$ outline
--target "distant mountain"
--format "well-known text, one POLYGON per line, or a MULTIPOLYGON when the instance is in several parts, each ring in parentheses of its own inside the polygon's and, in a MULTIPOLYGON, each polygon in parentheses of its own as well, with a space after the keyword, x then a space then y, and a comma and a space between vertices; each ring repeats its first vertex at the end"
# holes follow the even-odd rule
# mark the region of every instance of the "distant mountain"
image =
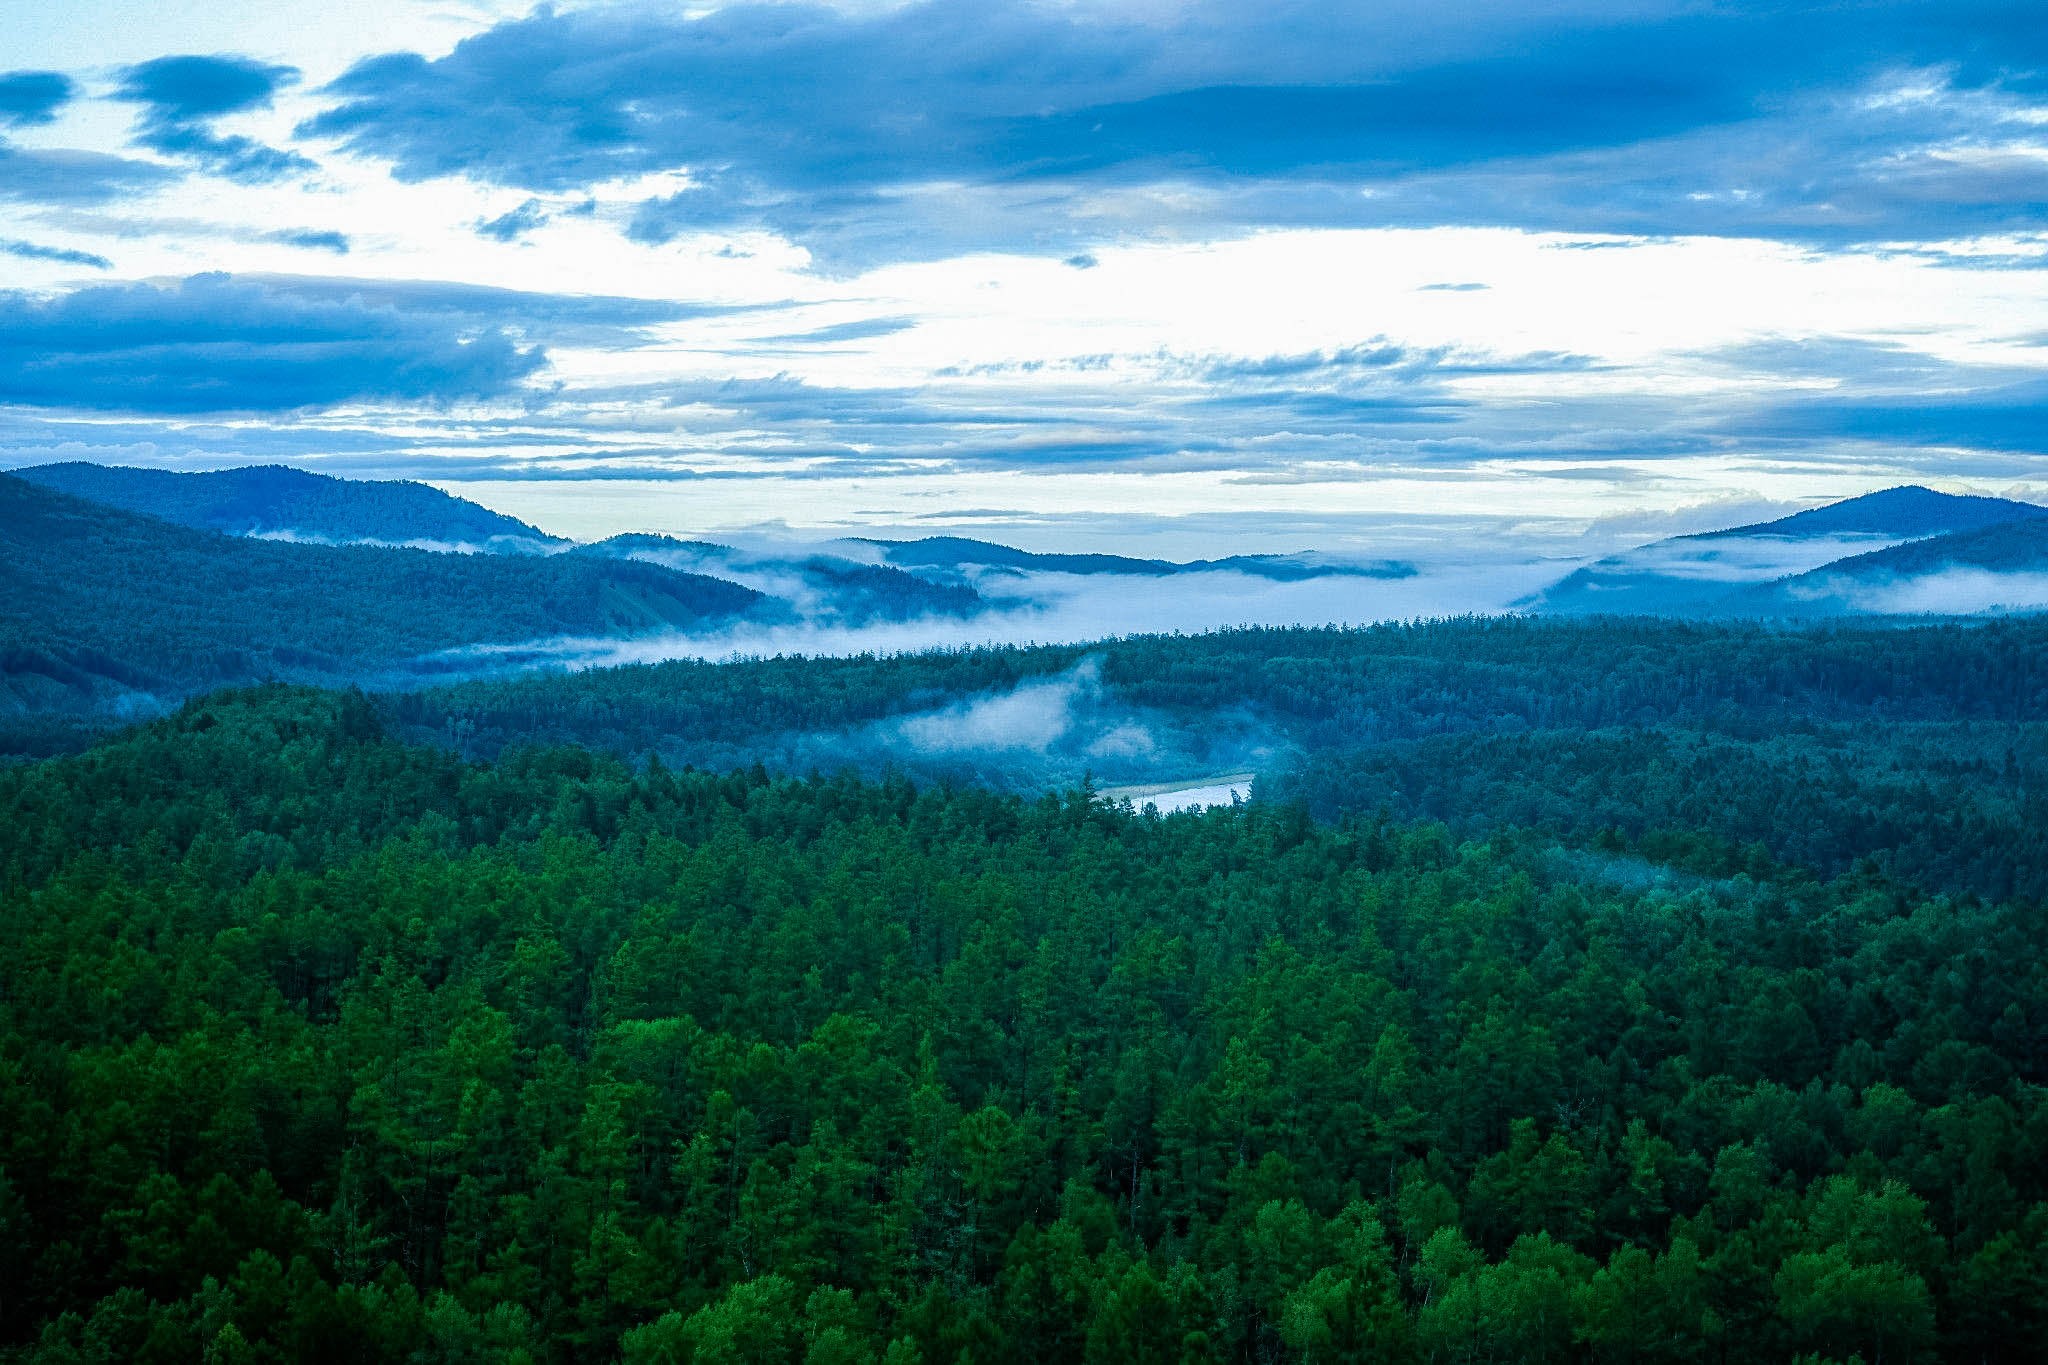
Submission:
POLYGON ((1910 542, 1834 561, 1821 568, 1744 591, 1738 599, 1746 614, 1783 615, 1890 614, 1969 614, 2001 610, 2040 610, 2048 607, 2048 518, 2035 516, 1910 542))
POLYGON ((0 475, 0 711, 79 711, 144 706, 213 686, 275 678, 314 681, 371 681, 439 651, 567 636, 617 635, 703 627, 755 610, 765 599, 745 586, 648 564, 577 556, 446 555, 406 549, 305 544, 242 538, 190 528, 56 492, 25 480, 0 475))
POLYGON ((1659 541, 1603 559, 1575 571, 1527 603, 1532 610, 1552 614, 1641 614, 1686 616, 1761 613, 1789 601, 1755 589, 1759 585, 1811 573, 1837 561, 1907 543, 2048 518, 2048 507, 2005 499, 1945 494, 1919 486, 1883 490, 1771 521, 1659 541))
POLYGON ((876 548, 891 565, 916 569, 956 569, 972 567, 1078 574, 1110 574, 1165 576, 1175 573, 1179 567, 1167 561, 1135 558, 1109 554, 1043 554, 964 537, 937 536, 908 541, 896 541, 861 538, 854 543, 876 548))
POLYGON ((1720 536, 1667 539, 1607 557, 1576 570, 1524 604, 1531 610, 1551 615, 1647 615, 1680 616, 1711 614, 1722 601, 1746 586, 1806 571, 1865 548, 1895 543, 1874 537, 1778 538, 1720 536))
POLYGON ((344 544, 365 542, 444 549, 530 551, 567 544, 529 525, 418 482, 345 480, 277 465, 189 473, 73 462, 11 470, 14 476, 51 490, 190 527, 229 534, 344 544))
POLYGON ((1766 522, 1679 538, 1686 540, 1767 536, 1794 538, 1868 536, 1905 540, 1962 532, 2025 518, 2048 517, 2048 507, 1996 497, 1945 494, 1916 484, 1882 490, 1766 522))
POLYGON ((701 541, 688 541, 658 535, 624 534, 578 548, 575 553, 645 561, 740 582, 787 603, 791 615, 813 624, 856 625, 879 621, 903 621, 932 616, 969 616, 989 606, 980 593, 966 583, 927 579, 899 568, 824 554, 801 554, 785 557, 701 541))
POLYGON ((1231 556, 1214 560, 1191 561, 1177 566, 1179 572, 1235 572, 1282 582, 1296 582, 1321 577, 1361 577, 1379 579, 1403 579, 1416 577, 1419 571, 1414 564, 1399 560, 1347 561, 1316 553, 1299 553, 1287 555, 1269 554, 1231 556))
POLYGON ((864 539, 855 543, 878 548, 890 564, 909 569, 961 570, 968 568, 998 569, 1019 572, 1160 577, 1203 572, 1233 572, 1280 581, 1295 581, 1324 576, 1398 578, 1414 576, 1415 566, 1398 561, 1351 562, 1317 554, 1231 556, 1223 559, 1180 562, 1095 553, 1039 553, 965 537, 930 537, 909 541, 864 539))

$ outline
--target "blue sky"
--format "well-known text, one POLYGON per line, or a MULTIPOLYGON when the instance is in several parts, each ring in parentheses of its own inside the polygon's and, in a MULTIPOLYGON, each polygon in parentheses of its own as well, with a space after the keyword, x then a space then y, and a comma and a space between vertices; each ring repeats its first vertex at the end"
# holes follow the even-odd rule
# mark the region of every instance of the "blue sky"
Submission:
POLYGON ((0 89, 0 464, 72 458, 191 467, 276 459, 341 473, 432 478, 579 531, 638 516, 687 532, 743 525, 956 527, 1040 542, 1146 536, 1163 526, 1328 543, 1404 527, 1499 523, 1557 537, 1641 534, 1902 481, 2048 497, 2048 21, 2037 4, 1858 0, 1805 4, 1619 2, 1308 4, 527 5, 480 0, 179 5, 84 0, 9 19, 0 89))

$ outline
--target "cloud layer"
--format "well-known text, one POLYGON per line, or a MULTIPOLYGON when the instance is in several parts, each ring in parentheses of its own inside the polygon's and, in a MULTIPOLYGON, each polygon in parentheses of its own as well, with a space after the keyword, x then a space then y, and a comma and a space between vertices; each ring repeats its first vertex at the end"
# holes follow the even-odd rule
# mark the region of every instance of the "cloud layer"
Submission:
POLYGON ((64 73, 44 71, 14 71, 0 75, 0 126, 21 127, 48 123, 54 120, 57 111, 72 99, 76 85, 64 73))
POLYGON ((431 312, 407 312, 359 294, 331 297, 218 276, 198 276, 173 285, 127 284, 88 287, 48 300, 18 293, 0 294, 0 403, 177 414, 238 411, 275 412, 361 401, 446 401, 500 395, 541 368, 545 356, 535 347, 523 347, 500 328, 475 333, 431 312))
POLYGON ((227 179, 260 184, 314 168, 310 160, 292 151, 270 147, 245 136, 220 134, 213 129, 214 121, 224 116, 268 108, 278 90, 298 80, 298 71, 236 56, 163 56, 125 70, 116 97, 142 106, 137 135, 138 144, 171 157, 188 159, 227 179))
POLYGON ((1023 244, 1112 232, 1110 196, 1142 186, 1179 186, 1175 204, 1155 203, 1153 220, 1354 225, 1493 224, 1630 232, 1770 233, 1838 242, 2032 226, 2048 193, 2048 167, 2013 145, 2031 136, 2048 40, 2025 6, 1870 0, 1848 8, 1788 2, 1706 8, 1680 4, 1517 6, 1469 1, 1354 7, 1204 3, 1162 11, 931 1, 874 12, 794 5, 733 4, 690 19, 637 8, 535 13, 474 36, 437 59, 400 51, 361 62, 326 88, 332 102, 299 131, 387 161, 402 179, 454 176, 535 191, 566 191, 655 172, 687 172, 688 187, 643 201, 628 230, 641 241, 759 224, 851 256, 1023 244))

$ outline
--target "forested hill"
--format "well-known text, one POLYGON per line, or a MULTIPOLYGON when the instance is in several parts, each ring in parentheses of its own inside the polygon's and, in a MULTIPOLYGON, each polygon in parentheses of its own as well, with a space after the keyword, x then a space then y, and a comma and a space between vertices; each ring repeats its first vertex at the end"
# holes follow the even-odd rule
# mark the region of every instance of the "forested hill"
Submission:
POLYGON ((484 755, 540 739, 717 768, 764 762, 783 771, 902 770, 936 780, 976 779, 1028 791, 1097 777, 1108 783, 1198 778, 1255 769, 1261 796, 1300 801, 1325 821, 1378 812, 1446 820, 1462 834, 1528 824, 1581 847, 1668 830, 1710 834, 1764 856, 1833 874, 1872 858, 1905 883, 1955 894, 2048 896, 2048 622, 2032 618, 1903 627, 1839 624, 1792 630, 1737 622, 1486 618, 1359 630, 1247 630, 1192 637, 1141 637, 1074 647, 978 650, 895 657, 667 664, 459 685, 380 701, 406 733, 484 755))
MULTIPOLYGON (((1875 492, 1767 522, 1664 540, 1614 554, 1579 569, 1529 600, 1531 609, 1562 614, 1643 613, 1695 617, 1791 618, 1908 612, 1972 614, 1996 607, 2038 608, 2044 602, 2021 581, 1981 599, 1945 596, 1933 582, 1912 606, 1868 594, 1830 591, 1827 584, 1838 572, 1854 587, 1864 558, 1896 549, 1898 577, 1939 571, 1907 551, 1911 543, 1967 545, 1979 537, 2035 539, 2048 523, 2048 507, 2009 499, 1946 494, 1914 485, 1875 492)), ((2025 573, 2034 569, 2038 554, 2012 566, 1986 565, 1987 573, 2025 573)))
POLYGON ((1042 553, 964 537, 938 536, 907 540, 864 539, 853 542, 876 550, 892 565, 925 570, 989 569, 1052 574, 1164 577, 1211 572, 1228 572, 1281 581, 1297 581, 1318 577, 1406 578, 1418 573, 1414 564, 1396 560, 1359 561, 1312 553, 1236 555, 1218 559, 1183 562, 1100 553, 1042 553))
POLYGON ((334 543, 373 542, 443 548, 534 550, 566 544, 528 524, 417 482, 344 480, 281 466, 244 467, 218 471, 188 473, 72 462, 16 469, 11 474, 40 486, 135 513, 234 535, 268 535, 334 543))
POLYGON ((384 548, 320 546, 237 538, 141 516, 0 477, 0 712, 82 715, 169 700, 221 684, 265 679, 357 679, 431 652, 472 644, 682 627, 746 612, 762 599, 746 587, 644 564, 568 557, 463 556, 384 548))
POLYGON ((493 767, 391 742, 362 698, 276 689, 211 698, 81 756, 0 773, 0 1348, 25 1361, 955 1362, 1706 1361, 2031 1361, 2048 1322, 2048 982, 2041 907, 1923 899, 1869 875, 1828 884, 1783 871, 1757 879, 1713 839, 1579 855, 1526 835, 1459 844, 1437 826, 1365 821, 1337 831, 1263 804, 1159 820, 1068 797, 634 769, 583 750, 524 750, 493 767))
POLYGON ((874 622, 975 614, 989 605, 971 585, 948 578, 937 581, 894 567, 829 554, 752 552, 711 542, 681 540, 657 534, 627 533, 577 547, 577 554, 641 560, 738 581, 794 603, 798 617, 820 625, 860 625, 874 622))
POLYGON ((1825 614, 1847 605, 1894 612, 1983 611, 1998 608, 2037 608, 2048 603, 2048 517, 2035 517, 1910 542, 1839 560, 1798 576, 1746 591, 1740 598, 1748 610, 1784 617, 1825 614))
POLYGON ((532 739, 599 744, 633 754, 696 736, 739 738, 793 728, 823 728, 965 698, 1099 659, 1104 683, 1135 704, 1184 714, 1254 711, 1307 743, 1367 742, 1457 731, 1603 727, 1745 718, 1756 724, 1832 720, 2032 719, 2048 714, 2048 621, 2032 619, 1910 625, 1836 623, 1793 629, 1737 621, 1481 617, 1357 628, 1253 628, 1183 636, 1132 636, 1085 645, 995 648, 842 658, 753 660, 726 664, 685 661, 451 685, 392 703, 408 722, 432 730, 460 719, 480 752, 532 739))

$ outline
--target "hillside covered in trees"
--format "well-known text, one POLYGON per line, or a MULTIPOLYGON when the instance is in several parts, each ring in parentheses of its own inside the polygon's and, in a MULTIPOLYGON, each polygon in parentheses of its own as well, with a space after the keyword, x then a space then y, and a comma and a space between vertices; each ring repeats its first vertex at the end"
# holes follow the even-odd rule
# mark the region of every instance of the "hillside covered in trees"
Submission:
POLYGON ((238 535, 270 536, 328 543, 368 542, 529 552, 566 544, 526 523, 419 482, 345 479, 283 466, 253 466, 191 473, 68 462, 17 469, 11 475, 53 491, 186 526, 238 535))
POLYGON ((2043 599, 2036 579, 2048 566, 2048 507, 2015 499, 1947 494, 1916 485, 1884 489, 1766 522, 1656 541, 1600 559, 1575 570, 1523 604, 1531 610, 1569 615, 1638 613, 1669 616, 1774 619, 2040 609, 2043 599), (1957 566, 1977 571, 1980 580, 1964 586, 1950 580, 1957 566))
POLYGON ((0 738, 12 727, 24 737, 4 747, 30 750, 125 714, 147 714, 196 690, 261 680, 366 681, 433 652, 486 643, 652 630, 727 619, 757 607, 761 595, 737 584, 647 564, 576 556, 459 555, 380 547, 297 544, 231 536, 124 511, 0 474, 0 738))
POLYGON ((396 741, 362 697, 277 688, 213 697, 81 755, 0 773, 0 1343, 20 1360, 988 1361, 2028 1360, 2048 1319, 2048 983, 2040 902, 1923 896, 1871 871, 1831 881, 1756 860, 1712 835, 1575 850, 1528 831, 1463 842, 1440 825, 1362 819, 1334 829, 1272 802, 1159 818, 1068 795, 635 768, 584 749, 511 748, 494 765, 396 741))
POLYGON ((2036 618, 1909 626, 1838 624, 1793 629, 1735 622, 1487 618, 1356 630, 1247 630, 1188 637, 1138 637, 1089 645, 836 659, 685 662, 471 683, 379 699, 403 732, 485 757, 537 738, 716 769, 763 762, 780 771, 904 772, 929 780, 978 780, 1027 792, 1095 777, 1108 784, 1254 769, 1261 796, 1301 802, 1326 822, 1357 816, 1441 819, 1464 837, 1521 824, 1577 844, 1699 831, 1832 876, 1870 859, 1906 883, 1941 893, 2048 898, 2048 626, 2036 618))

